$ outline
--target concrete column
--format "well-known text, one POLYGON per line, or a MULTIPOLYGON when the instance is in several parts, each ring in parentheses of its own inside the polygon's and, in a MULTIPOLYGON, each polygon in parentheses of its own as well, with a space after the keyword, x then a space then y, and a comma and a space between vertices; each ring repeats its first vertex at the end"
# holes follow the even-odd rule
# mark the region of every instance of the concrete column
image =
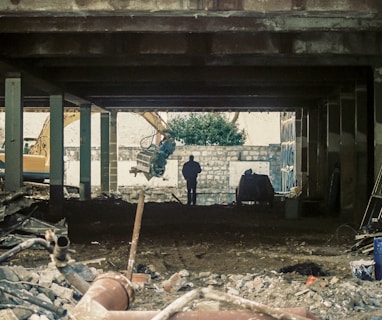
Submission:
POLYGON ((50 98, 50 153, 50 198, 49 202, 51 215, 56 216, 61 216, 64 198, 63 188, 64 182, 64 163, 63 158, 64 154, 63 113, 63 95, 51 95, 50 98))
POLYGON ((80 106, 80 200, 87 200, 91 198, 91 104, 85 104, 80 106))
POLYGON ((113 192, 117 192, 118 190, 118 154, 117 131, 117 117, 118 113, 116 111, 112 111, 110 115, 110 191, 113 192))
POLYGON ((110 177, 109 179, 110 173, 110 149, 109 145, 110 129, 110 117, 109 113, 101 113, 101 120, 100 118, 101 124, 100 126, 101 130, 101 166, 100 164, 101 172, 101 191, 105 193, 109 193, 110 189, 110 177))
POLYGON ((375 117, 374 124, 374 137, 375 141, 374 158, 374 181, 376 180, 377 176, 382 165, 382 67, 378 67, 380 68, 375 68, 374 73, 374 113, 375 117))
POLYGON ((280 123, 281 123, 281 148, 282 186, 282 191, 287 192, 296 185, 295 166, 295 149, 296 145, 295 126, 295 113, 289 112, 284 112, 282 115, 280 123))
POLYGON ((360 84, 356 86, 355 96, 356 102, 355 106, 356 110, 356 129, 355 133, 356 155, 357 160, 356 163, 356 180, 355 191, 356 195, 355 200, 355 214, 356 224, 359 225, 363 218, 367 205, 369 197, 368 190, 368 160, 367 145, 368 107, 367 90, 366 85, 360 84))
POLYGON ((308 195, 309 184, 308 181, 308 144, 307 140, 308 124, 308 114, 306 110, 304 110, 306 109, 302 110, 301 125, 301 174, 302 192, 302 196, 307 197, 308 195))
POLYGON ((22 84, 21 75, 17 74, 7 75, 5 82, 5 161, 5 191, 9 192, 19 190, 23 184, 23 107, 22 84))
POLYGON ((324 200, 323 201, 326 205, 328 194, 328 175, 329 175, 328 171, 327 154, 328 154, 327 147, 327 127, 326 129, 327 121, 327 108, 325 104, 319 106, 318 113, 318 136, 317 141, 318 163, 319 165, 317 179, 317 197, 324 200))
POLYGON ((354 222, 354 209, 355 187, 356 160, 355 147, 355 98, 354 91, 341 92, 340 98, 341 118, 341 129, 340 136, 341 140, 340 147, 341 171, 341 205, 342 213, 347 220, 354 222))
POLYGON ((295 150, 295 170, 296 182, 296 186, 302 187, 302 169, 301 171, 302 163, 302 110, 300 109, 296 111, 295 116, 296 143, 295 150))
POLYGON ((329 176, 328 181, 328 205, 329 215, 336 216, 340 214, 341 195, 340 190, 340 106, 339 97, 329 99, 327 106, 327 163, 329 176))
POLYGON ((307 144, 307 161, 308 183, 307 196, 310 198, 316 198, 318 194, 318 185, 317 187, 319 165, 318 158, 318 129, 319 125, 318 110, 313 108, 309 109, 308 113, 307 144))

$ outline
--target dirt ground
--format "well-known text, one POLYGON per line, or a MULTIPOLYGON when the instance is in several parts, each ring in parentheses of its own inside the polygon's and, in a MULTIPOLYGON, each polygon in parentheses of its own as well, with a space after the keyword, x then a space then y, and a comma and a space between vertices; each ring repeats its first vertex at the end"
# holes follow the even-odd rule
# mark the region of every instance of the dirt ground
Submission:
MULTIPOLYGON (((273 207, 254 205, 246 205, 239 207, 232 205, 198 206, 185 206, 175 202, 162 204, 148 203, 144 205, 135 263, 154 266, 158 272, 174 272, 184 269, 194 272, 209 271, 220 273, 234 273, 257 272, 263 270, 275 270, 298 263, 313 262, 320 264, 329 274, 342 276, 349 274, 349 261, 354 260, 354 253, 345 253, 354 243, 355 227, 341 221, 341 219, 322 216, 304 217, 297 219, 285 219, 283 202, 275 203, 273 207)), ((104 270, 122 271, 127 268, 137 205, 127 203, 121 200, 102 199, 85 202, 79 201, 70 201, 65 205, 72 258, 78 261, 100 259, 104 270)), ((49 258, 47 254, 34 252, 30 253, 26 251, 13 258, 13 263, 17 263, 19 258, 26 265, 44 264, 49 258)))
MULTIPOLYGON (((297 219, 285 219, 284 202, 278 201, 272 207, 249 204, 239 207, 235 205, 187 206, 177 203, 145 203, 144 207, 135 259, 135 266, 159 273, 167 277, 183 269, 194 274, 206 272, 228 275, 233 274, 270 274, 290 266, 313 263, 319 266, 318 275, 325 275, 342 280, 354 281, 349 264, 350 261, 373 258, 350 250, 355 243, 356 226, 349 225, 344 217, 338 218, 329 217, 324 214, 318 215, 307 212, 297 219)), ((70 241, 71 257, 78 262, 87 262, 90 266, 107 271, 126 272, 128 264, 137 205, 128 203, 121 199, 94 199, 87 202, 71 200, 66 203, 64 212, 68 226, 68 234, 70 241)), ((33 268, 46 265, 50 262, 49 254, 43 250, 25 250, 12 257, 10 264, 33 268)), ((147 305, 153 293, 141 296, 138 300, 138 308, 146 304, 148 310, 158 308, 158 305, 147 305)), ((304 283, 309 276, 309 272, 298 280, 304 283)), ((175 297, 168 297, 166 301, 161 300, 162 305, 175 297)), ((330 316, 322 319, 338 319, 330 316)), ((42 210, 41 217, 47 213, 42 210)))

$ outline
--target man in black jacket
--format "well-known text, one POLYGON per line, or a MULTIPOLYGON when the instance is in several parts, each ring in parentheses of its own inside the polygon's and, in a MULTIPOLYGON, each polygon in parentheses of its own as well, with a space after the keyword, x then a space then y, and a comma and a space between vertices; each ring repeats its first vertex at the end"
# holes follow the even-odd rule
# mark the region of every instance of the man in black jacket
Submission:
POLYGON ((194 161, 194 157, 195 156, 191 155, 189 157, 189 161, 184 164, 183 166, 182 173, 187 182, 187 204, 189 205, 192 203, 194 206, 196 203, 196 194, 197 178, 198 174, 202 171, 200 164, 198 162, 194 161))

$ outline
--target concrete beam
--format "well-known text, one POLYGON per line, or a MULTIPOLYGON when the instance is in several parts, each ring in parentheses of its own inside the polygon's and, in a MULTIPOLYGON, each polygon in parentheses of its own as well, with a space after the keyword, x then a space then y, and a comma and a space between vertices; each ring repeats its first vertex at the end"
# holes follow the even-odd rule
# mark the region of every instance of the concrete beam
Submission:
POLYGON ((60 1, 38 0, 31 1, 11 0, 5 0, 0 3, 0 9, 7 12, 24 11, 37 11, 41 10, 52 11, 72 11, 80 13, 87 10, 96 11, 112 10, 117 11, 152 11, 199 10, 230 11, 234 10, 255 11, 289 11, 293 10, 322 11, 362 11, 371 12, 381 10, 382 6, 379 0, 354 1, 350 0, 343 0, 333 3, 333 1, 297 0, 272 0, 264 1, 242 0, 219 1, 203 0, 191 0, 187 1, 181 0, 158 0, 130 1, 116 0, 112 1, 98 0, 72 0, 60 1))
POLYGON ((232 11, 228 12, 194 11, 131 11, 95 10, 83 11, 68 9, 52 11, 16 11, 12 12, 0 9, 0 30, 4 33, 33 33, 40 32, 57 34, 71 32, 97 32, 101 33, 108 32, 182 32, 190 33, 209 32, 296 32, 329 31, 333 32, 346 31, 380 31, 382 27, 382 15, 377 12, 355 12, 351 11, 341 12, 310 11, 278 12, 232 11))

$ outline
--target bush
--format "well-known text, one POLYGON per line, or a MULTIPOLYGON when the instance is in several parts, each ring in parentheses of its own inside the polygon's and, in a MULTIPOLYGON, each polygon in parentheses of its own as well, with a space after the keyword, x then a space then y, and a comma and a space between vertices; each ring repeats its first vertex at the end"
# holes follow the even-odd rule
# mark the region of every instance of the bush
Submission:
POLYGON ((204 113, 200 114, 192 113, 186 117, 178 116, 168 122, 171 129, 174 133, 175 138, 186 145, 213 145, 226 146, 243 145, 246 138, 245 130, 239 130, 236 124, 228 121, 227 119, 220 114, 216 113, 204 113))

